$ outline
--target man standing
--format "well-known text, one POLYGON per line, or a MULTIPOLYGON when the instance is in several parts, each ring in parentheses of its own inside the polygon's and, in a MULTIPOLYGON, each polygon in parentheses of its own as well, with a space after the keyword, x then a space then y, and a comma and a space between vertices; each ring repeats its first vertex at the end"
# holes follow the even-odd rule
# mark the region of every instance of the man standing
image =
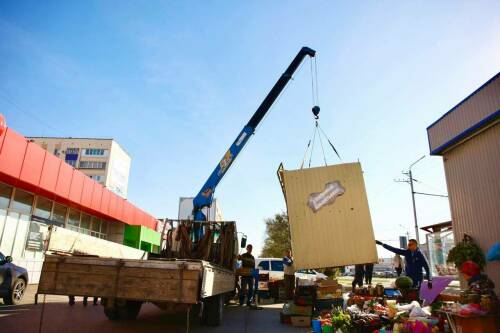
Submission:
POLYGON ((355 267, 354 279, 352 283, 352 290, 354 293, 355 289, 356 285, 358 285, 360 287, 364 286, 363 285, 364 273, 364 265, 362 264, 356 264, 355 267))
POLYGON ((247 303, 246 301, 247 307, 251 305, 253 297, 253 277, 252 275, 255 268, 255 259, 251 253, 253 248, 253 247, 250 243, 246 248, 247 252, 243 254, 238 256, 238 259, 242 261, 242 268, 246 268, 249 272, 244 273, 241 277, 241 287, 239 297, 239 303, 241 307, 244 302, 245 297, 244 292, 247 291, 247 303))
POLYGON ((293 260, 292 253, 290 249, 284 251, 283 263, 284 265, 284 279, 286 295, 286 299, 289 300, 293 299, 294 292, 295 286, 295 272, 293 264, 293 260))
POLYGON ((405 260, 405 270, 406 276, 410 277, 413 281, 413 288, 420 288, 423 278, 422 269, 425 269, 428 288, 431 289, 432 287, 431 274, 429 266, 427 260, 418 247, 418 243, 415 239, 411 239, 408 241, 408 245, 407 249, 402 249, 393 247, 389 245, 383 243, 377 240, 375 244, 382 245, 386 249, 396 254, 404 256, 405 260))
POLYGON ((365 283, 369 285, 371 285, 372 281, 374 264, 372 263, 367 263, 369 264, 365 264, 364 269, 365 273, 365 283))
POLYGON ((402 272, 402 268, 403 264, 402 263, 402 259, 400 255, 398 254, 396 254, 393 260, 393 263, 398 277, 400 277, 402 272))

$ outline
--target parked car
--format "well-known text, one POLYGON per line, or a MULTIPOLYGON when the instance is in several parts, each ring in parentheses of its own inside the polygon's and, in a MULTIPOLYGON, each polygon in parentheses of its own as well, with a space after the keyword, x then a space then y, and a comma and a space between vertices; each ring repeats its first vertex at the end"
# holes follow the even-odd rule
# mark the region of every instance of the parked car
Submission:
POLYGON ((4 304, 11 305, 16 305, 20 303, 25 293, 28 282, 28 275, 27 270, 12 263, 12 256, 4 256, 0 251, 0 295, 3 299, 4 304))
POLYGON ((382 271, 378 271, 374 272, 374 276, 379 277, 386 278, 390 278, 397 277, 397 275, 394 271, 386 270, 380 270, 382 271))
MULTIPOLYGON (((259 270, 259 273, 265 274, 268 273, 269 275, 269 280, 272 281, 280 280, 284 279, 284 266, 283 262, 281 258, 256 258, 256 266, 259 270)), ((312 269, 307 269, 305 270, 299 270, 295 272, 295 277, 297 278, 319 280, 324 280, 328 277, 324 274, 316 271, 312 269)))

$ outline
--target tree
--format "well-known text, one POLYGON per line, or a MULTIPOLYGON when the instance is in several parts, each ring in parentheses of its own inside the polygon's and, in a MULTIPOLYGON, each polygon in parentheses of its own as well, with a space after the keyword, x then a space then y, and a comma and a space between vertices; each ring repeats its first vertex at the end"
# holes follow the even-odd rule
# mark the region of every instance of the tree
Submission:
POLYGON ((266 227, 266 237, 263 248, 261 256, 264 257, 282 257, 284 250, 291 249, 291 245, 289 228, 288 217, 286 213, 283 212, 275 215, 274 218, 269 218, 265 219, 266 227))

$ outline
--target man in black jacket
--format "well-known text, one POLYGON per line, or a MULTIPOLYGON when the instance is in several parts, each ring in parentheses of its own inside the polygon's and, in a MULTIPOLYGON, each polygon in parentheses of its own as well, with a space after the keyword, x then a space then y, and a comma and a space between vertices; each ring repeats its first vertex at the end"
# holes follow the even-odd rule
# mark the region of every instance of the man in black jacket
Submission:
POLYGON ((246 248, 247 252, 243 254, 238 256, 238 258, 242 263, 242 267, 245 268, 251 269, 250 272, 241 277, 241 287, 240 291, 239 300, 240 305, 243 305, 245 297, 244 291, 247 290, 247 299, 246 303, 248 307, 251 305, 253 298, 253 291, 254 281, 252 273, 255 268, 255 259, 251 253, 252 253, 253 246, 249 244, 246 248))
POLYGON ((394 253, 404 256, 405 260, 405 270, 406 276, 410 277, 413 281, 413 288, 419 288, 423 280, 423 276, 422 269, 425 269, 428 288, 431 289, 432 287, 431 274, 429 266, 427 260, 418 247, 418 243, 415 239, 411 239, 408 241, 408 245, 407 249, 402 249, 393 247, 389 245, 383 243, 377 240, 375 244, 382 245, 386 249, 394 253))

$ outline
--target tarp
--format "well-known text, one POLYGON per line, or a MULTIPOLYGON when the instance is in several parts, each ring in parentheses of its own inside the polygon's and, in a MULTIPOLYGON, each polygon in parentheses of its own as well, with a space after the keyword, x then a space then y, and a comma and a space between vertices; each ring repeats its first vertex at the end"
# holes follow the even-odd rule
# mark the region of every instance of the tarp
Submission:
POLYGON ((347 163, 337 165, 289 171, 279 170, 287 205, 295 269, 306 269, 341 266, 356 264, 375 263, 378 259, 366 192, 360 163, 347 163))
POLYGON ((427 283, 422 283, 420 290, 420 299, 424 300, 423 305, 427 305, 432 304, 441 292, 444 291, 451 281, 453 281, 453 276, 439 276, 432 279, 432 289, 429 289, 427 283))

